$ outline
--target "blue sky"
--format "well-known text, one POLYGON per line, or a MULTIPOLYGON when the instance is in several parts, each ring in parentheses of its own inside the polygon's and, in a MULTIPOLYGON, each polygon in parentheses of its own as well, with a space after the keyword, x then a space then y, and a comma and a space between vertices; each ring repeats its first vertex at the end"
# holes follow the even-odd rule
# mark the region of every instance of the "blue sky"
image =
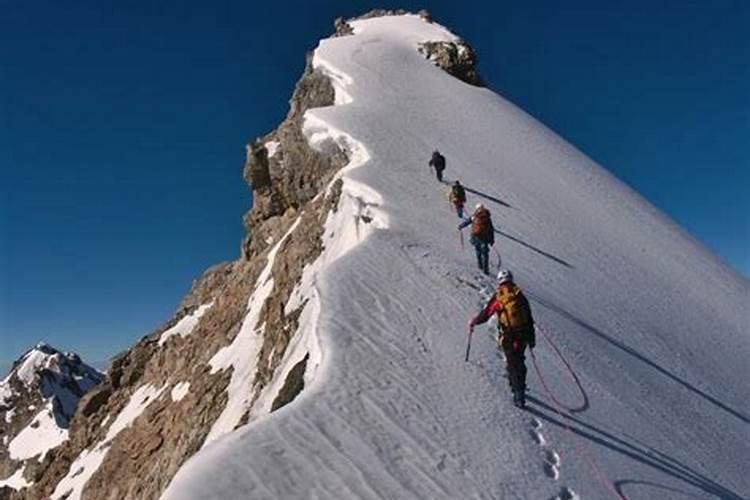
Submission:
MULTIPOLYGON (((353 1, 273 2, 258 7, 250 2, 92 2, 12 1, 4 4, 0 29, 0 364, 9 362, 41 338, 96 362, 124 349, 168 319, 193 279, 212 263, 237 258, 242 233, 241 216, 250 207, 250 194, 241 177, 245 143, 275 127, 287 112, 287 101, 304 64, 304 53, 332 31, 332 19, 368 11, 371 5, 353 1)), ((437 20, 464 36, 479 52, 481 73, 493 88, 542 121, 637 190, 745 276, 750 275, 750 117, 750 3, 739 0, 650 2, 552 1, 517 2, 400 2, 406 9, 428 8, 437 20)))

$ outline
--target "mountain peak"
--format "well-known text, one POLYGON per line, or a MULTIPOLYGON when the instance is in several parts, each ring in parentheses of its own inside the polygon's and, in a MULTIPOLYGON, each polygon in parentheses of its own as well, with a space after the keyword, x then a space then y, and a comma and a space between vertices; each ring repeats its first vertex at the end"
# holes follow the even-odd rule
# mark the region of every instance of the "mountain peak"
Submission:
POLYGON ((39 342, 16 360, 7 376, 0 383, 0 435, 2 439, 0 446, 0 471, 15 471, 11 477, 0 481, 0 486, 17 487, 27 485, 24 472, 28 461, 35 458, 41 461, 49 450, 59 445, 67 439, 69 423, 75 412, 78 402, 83 395, 103 380, 104 375, 82 361, 78 354, 59 350, 45 342, 39 342))
MULTIPOLYGON (((80 388, 84 392, 93 385, 100 382, 103 375, 95 369, 82 362, 78 354, 71 352, 64 352, 57 349, 45 342, 39 342, 15 361, 10 372, 0 384, 4 387, 11 387, 20 383, 28 387, 41 384, 43 380, 55 380, 60 384, 66 384, 71 381, 76 385, 84 384, 80 388)), ((0 390, 0 405, 4 404, 6 390, 0 390)), ((50 387, 37 387, 45 391, 50 387)))

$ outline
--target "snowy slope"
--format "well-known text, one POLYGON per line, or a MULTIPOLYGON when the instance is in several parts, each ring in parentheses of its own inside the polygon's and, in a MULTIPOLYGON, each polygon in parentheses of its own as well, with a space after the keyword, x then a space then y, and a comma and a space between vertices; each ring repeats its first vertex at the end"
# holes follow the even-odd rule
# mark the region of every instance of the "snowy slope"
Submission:
POLYGON ((639 196, 531 117, 489 90, 466 85, 425 60, 416 50, 419 42, 454 39, 450 33, 413 15, 354 21, 355 35, 321 41, 313 63, 330 74, 336 88, 336 106, 308 111, 305 124, 310 143, 323 150, 331 140, 353 151, 353 166, 344 170, 341 209, 326 223, 325 251, 310 269, 299 293, 316 298, 307 305, 297 335, 313 335, 320 348, 318 368, 305 378, 305 391, 291 404, 209 444, 182 468, 162 498, 590 498, 749 498, 747 465, 750 461, 750 314, 750 286, 639 196), (476 312, 480 298, 472 252, 459 246, 456 220, 445 200, 446 186, 438 183, 425 165, 433 148, 439 148, 448 159, 447 179, 459 178, 469 189, 469 203, 484 202, 492 212, 498 233, 496 247, 530 297, 539 328, 538 364, 550 392, 567 408, 560 413, 528 359, 531 403, 526 413, 512 407, 490 325, 476 331, 470 364, 463 361, 467 320, 476 312))

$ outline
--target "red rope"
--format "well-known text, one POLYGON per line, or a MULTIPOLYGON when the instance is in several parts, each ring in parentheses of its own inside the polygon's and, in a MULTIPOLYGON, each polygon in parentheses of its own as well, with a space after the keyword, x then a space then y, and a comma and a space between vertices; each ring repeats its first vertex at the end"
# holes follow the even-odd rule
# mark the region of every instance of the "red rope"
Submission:
MULTIPOLYGON (((571 365, 555 343, 550 338, 541 327, 537 326, 535 327, 550 346, 564 365, 568 374, 572 381, 576 386, 580 394, 583 401, 581 405, 582 407, 587 403, 587 398, 577 375, 571 365)), ((573 411, 554 397, 554 395, 550 394, 553 400, 560 406, 571 412, 573 411)))
MULTIPOLYGON (((580 439, 572 430, 566 421, 563 419, 562 424, 574 442, 578 455, 585 458, 591 468, 605 486, 620 500, 627 500, 617 489, 598 465, 580 439)), ((547 385, 541 373, 534 351, 531 349, 531 355, 534 367, 541 384, 548 396, 556 407, 555 410, 566 419, 571 419, 572 417, 563 404, 561 404, 547 385)), ((541 328, 537 327, 542 335, 557 353, 568 368, 576 381, 578 379, 572 368, 557 347, 547 335, 545 335, 541 328)))

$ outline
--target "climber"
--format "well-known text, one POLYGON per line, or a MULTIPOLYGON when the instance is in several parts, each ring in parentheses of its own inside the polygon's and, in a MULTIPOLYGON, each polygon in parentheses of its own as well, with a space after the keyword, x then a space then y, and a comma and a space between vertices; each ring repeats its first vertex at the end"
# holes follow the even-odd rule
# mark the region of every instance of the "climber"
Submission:
POLYGON ((529 303, 522 291, 513 281, 512 273, 508 270, 502 270, 498 273, 496 293, 481 312, 471 320, 469 326, 472 331, 475 325, 485 323, 494 313, 498 317, 498 346, 505 354, 508 379, 513 395, 514 404, 520 408, 525 407, 526 375, 525 357, 524 352, 527 346, 532 350, 535 346, 534 322, 529 303))
POLYGON ((455 209, 458 217, 462 220, 464 217, 464 205, 466 201, 466 195, 465 191, 463 187, 457 179, 454 184, 451 188, 448 193, 448 198, 451 203, 455 209))
POLYGON ((445 158, 439 151, 435 150, 432 154, 432 156, 428 164, 430 167, 434 167, 436 175, 438 181, 443 182, 443 171, 445 170, 446 164, 445 158))
POLYGON ((460 230, 471 224, 471 237, 470 241, 475 248, 477 259, 479 269, 489 276, 489 247, 494 245, 494 229, 489 210, 480 203, 476 205, 475 210, 471 218, 463 220, 457 228, 460 230))

